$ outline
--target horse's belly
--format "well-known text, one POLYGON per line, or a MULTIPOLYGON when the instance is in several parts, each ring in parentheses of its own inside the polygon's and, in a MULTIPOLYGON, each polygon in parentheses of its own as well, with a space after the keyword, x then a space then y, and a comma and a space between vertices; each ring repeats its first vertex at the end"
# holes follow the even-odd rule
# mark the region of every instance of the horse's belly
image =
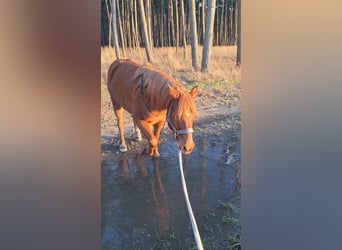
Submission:
POLYGON ((148 123, 155 124, 160 122, 164 122, 166 119, 166 117, 165 112, 147 112, 143 114, 137 117, 137 116, 135 117, 141 120, 147 121, 148 123))
POLYGON ((132 113, 134 102, 135 102, 133 94, 134 89, 124 85, 125 84, 118 84, 114 85, 112 90, 111 93, 113 101, 120 106, 130 113, 132 113))

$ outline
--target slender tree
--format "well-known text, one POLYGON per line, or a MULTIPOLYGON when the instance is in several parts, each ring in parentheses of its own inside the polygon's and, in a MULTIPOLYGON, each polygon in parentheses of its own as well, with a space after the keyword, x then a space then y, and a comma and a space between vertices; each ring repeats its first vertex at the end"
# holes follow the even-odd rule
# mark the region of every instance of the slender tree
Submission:
POLYGON ((175 17, 176 21, 175 19, 176 29, 175 33, 176 47, 176 53, 178 52, 179 42, 179 22, 178 7, 178 2, 179 1, 175 0, 175 17))
MULTIPOLYGON (((149 40, 149 44, 151 45, 153 44, 152 33, 152 28, 151 17, 152 13, 151 8, 151 0, 144 1, 146 2, 146 19, 148 35, 149 40)), ((150 46, 150 50, 152 51, 153 47, 154 46, 150 46)))
POLYGON ((186 30, 185 23, 184 6, 184 0, 180 0, 180 15, 181 21, 182 33, 182 37, 184 52, 184 57, 186 57, 186 44, 187 46, 186 39, 186 33, 185 28, 186 30))
POLYGON ((165 32, 164 15, 164 0, 161 0, 160 9, 160 19, 159 23, 161 24, 160 35, 160 39, 161 47, 164 47, 165 43, 165 32))
POLYGON ((203 72, 207 72, 210 59, 211 50, 213 41, 213 37, 214 21, 215 16, 216 0, 208 0, 208 9, 206 17, 206 25, 204 45, 202 53, 202 62, 201 71, 203 72))
POLYGON ((202 19, 201 17, 202 25, 202 32, 201 39, 202 43, 204 42, 205 30, 205 14, 206 0, 202 0, 202 9, 201 13, 202 19))
POLYGON ((144 7, 143 0, 137 0, 139 9, 140 9, 140 17, 142 29, 144 43, 145 45, 145 49, 148 61, 151 63, 153 62, 153 58, 152 54, 151 47, 149 40, 149 36, 148 33, 146 20, 145 16, 145 12, 144 7))
POLYGON ((133 0, 130 0, 129 3, 129 17, 130 17, 129 21, 131 25, 131 32, 132 32, 131 36, 132 42, 131 41, 131 45, 134 49, 136 46, 136 41, 135 26, 133 8, 133 0))
POLYGON ((241 0, 237 0, 238 15, 237 28, 237 59, 236 63, 238 67, 241 63, 241 0))
POLYGON ((195 0, 189 0, 190 18, 190 24, 191 42, 192 62, 192 66, 196 72, 197 71, 199 70, 198 51, 198 37, 197 32, 196 15, 196 11, 195 0))
POLYGON ((113 35, 113 39, 115 51, 116 59, 119 59, 120 57, 119 45, 118 41, 117 26, 117 20, 116 13, 117 15, 116 4, 116 0, 112 0, 112 21, 113 35))
POLYGON ((199 39, 198 42, 200 45, 202 42, 201 38, 202 36, 202 30, 201 19, 200 2, 198 2, 195 0, 195 13, 197 14, 196 19, 197 30, 198 38, 199 39))
POLYGON ((226 3, 224 7, 224 13, 223 30, 223 45, 227 45, 228 43, 227 35, 228 23, 228 14, 229 16, 228 7, 228 3, 226 3))
POLYGON ((136 42, 136 46, 138 53, 139 57, 141 55, 140 52, 140 48, 139 50, 140 45, 140 41, 138 25, 137 8, 137 3, 138 2, 134 1, 134 9, 133 7, 134 13, 134 22, 136 38, 135 40, 136 42))
POLYGON ((218 42, 220 44, 224 43, 223 42, 224 32, 224 20, 223 22, 224 18, 224 1, 222 1, 221 10, 220 26, 220 29, 221 31, 219 35, 220 39, 218 42))
POLYGON ((111 32, 112 28, 112 18, 110 14, 110 12, 108 6, 107 0, 105 0, 105 2, 107 14, 109 20, 108 39, 109 46, 111 46, 112 45, 111 40, 111 36, 112 36, 111 32))
POLYGON ((174 10, 173 2, 175 1, 171 0, 170 11, 171 21, 170 19, 171 23, 171 30, 172 38, 171 42, 172 41, 170 45, 171 46, 173 47, 175 44, 175 25, 174 10))
POLYGON ((233 9, 234 7, 233 16, 233 27, 232 25, 233 33, 233 44, 236 44, 237 34, 236 24, 237 22, 237 13, 236 2, 237 1, 233 2, 233 9))
MULTIPOLYGON (((117 16, 119 29, 121 45, 122 50, 124 58, 126 53, 125 45, 126 39, 124 39, 124 33, 127 33, 123 31, 123 26, 121 20, 121 16, 120 11, 117 11, 117 16)), ((117 6, 117 8, 115 9, 119 10, 120 8, 119 1, 113 0, 116 2, 117 6)), ((122 3, 122 11, 123 15, 125 15, 124 6, 122 3)))
POLYGON ((135 27, 136 39, 136 43, 138 48, 140 45, 140 38, 139 33, 138 22, 138 18, 137 3, 138 2, 134 1, 134 23, 135 27))
POLYGON ((132 23, 130 22, 131 10, 129 6, 129 2, 131 1, 125 1, 125 15, 123 17, 123 21, 125 22, 126 30, 126 35, 127 43, 126 41, 127 47, 130 51, 133 46, 132 35, 133 33, 131 29, 132 27, 132 23))
POLYGON ((229 45, 234 44, 233 37, 233 23, 234 25, 233 20, 233 5, 234 4, 230 3, 229 7, 228 11, 229 9, 228 28, 228 43, 231 44, 229 45))

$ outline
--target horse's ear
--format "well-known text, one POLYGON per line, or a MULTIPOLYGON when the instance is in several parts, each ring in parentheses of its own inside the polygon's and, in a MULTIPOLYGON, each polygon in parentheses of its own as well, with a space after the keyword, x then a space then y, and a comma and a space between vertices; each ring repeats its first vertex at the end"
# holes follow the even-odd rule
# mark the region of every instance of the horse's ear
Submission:
POLYGON ((199 90, 198 91, 198 86, 195 86, 195 88, 194 86, 190 92, 190 94, 192 97, 193 98, 198 94, 199 90))
POLYGON ((178 99, 180 95, 180 92, 175 89, 169 85, 168 84, 169 91, 171 95, 174 99, 178 99))

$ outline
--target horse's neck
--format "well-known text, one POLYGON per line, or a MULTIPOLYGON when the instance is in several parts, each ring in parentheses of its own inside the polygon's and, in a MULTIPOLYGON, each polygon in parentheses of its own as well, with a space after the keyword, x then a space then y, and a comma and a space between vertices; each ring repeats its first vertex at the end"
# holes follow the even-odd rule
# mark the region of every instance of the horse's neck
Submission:
POLYGON ((169 99, 167 103, 167 108, 171 107, 171 105, 174 110, 178 105, 179 101, 179 99, 174 99, 170 94, 169 99))

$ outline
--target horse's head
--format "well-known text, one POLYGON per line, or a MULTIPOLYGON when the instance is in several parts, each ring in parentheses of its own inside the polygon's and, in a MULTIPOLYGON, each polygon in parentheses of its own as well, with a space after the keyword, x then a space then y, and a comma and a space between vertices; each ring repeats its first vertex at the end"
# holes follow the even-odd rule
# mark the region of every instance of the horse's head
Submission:
POLYGON ((169 86, 171 97, 172 95, 172 100, 167 113, 167 119, 169 127, 173 130, 175 136, 178 143, 178 147, 183 153, 188 154, 193 150, 195 144, 194 144, 192 135, 193 131, 192 127, 194 119, 196 115, 196 108, 194 104, 194 98, 198 93, 198 88, 196 85, 190 92, 181 90, 176 90, 169 86))

